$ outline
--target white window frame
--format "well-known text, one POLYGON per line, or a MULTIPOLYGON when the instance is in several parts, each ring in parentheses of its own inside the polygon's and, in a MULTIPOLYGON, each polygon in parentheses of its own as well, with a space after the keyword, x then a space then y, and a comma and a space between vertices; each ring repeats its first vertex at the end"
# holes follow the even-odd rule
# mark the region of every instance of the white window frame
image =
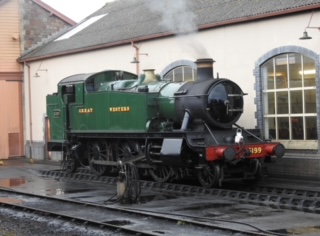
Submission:
MULTIPOLYGON (((274 73, 274 77, 273 82, 274 84, 272 89, 265 88, 268 81, 262 81, 262 102, 264 107, 263 111, 264 131, 266 139, 272 138, 280 141, 279 134, 279 129, 278 118, 284 117, 288 119, 288 123, 289 139, 284 139, 280 142, 284 143, 287 148, 300 149, 318 149, 318 139, 312 140, 307 140, 306 133, 306 117, 315 117, 317 120, 317 113, 305 113, 306 110, 305 105, 305 92, 309 90, 313 90, 317 92, 316 86, 305 86, 304 81, 305 77, 302 74, 302 82, 301 87, 296 87, 290 88, 290 80, 291 78, 289 72, 289 55, 295 54, 296 55, 300 55, 301 59, 301 70, 304 71, 304 62, 303 60, 305 56, 303 54, 295 53, 285 53, 286 57, 286 61, 288 82, 288 87, 276 89, 276 73, 274 73), (292 126, 290 121, 292 117, 301 117, 303 120, 303 139, 292 139, 292 126), (302 113, 291 113, 291 97, 289 93, 293 91, 302 91, 302 113), (278 114, 277 99, 276 92, 287 92, 288 96, 288 113, 284 114, 278 114), (274 114, 268 114, 268 94, 273 93, 275 108, 274 114), (275 133, 276 137, 269 137, 269 118, 275 118, 275 133)), ((273 67, 273 71, 276 71, 276 58, 280 55, 275 55, 274 57, 268 60, 268 61, 261 65, 261 71, 263 71, 263 67, 272 60, 273 67)), ((263 80, 268 80, 262 75, 261 75, 263 80)), ((315 75, 315 79, 317 78, 315 75)))

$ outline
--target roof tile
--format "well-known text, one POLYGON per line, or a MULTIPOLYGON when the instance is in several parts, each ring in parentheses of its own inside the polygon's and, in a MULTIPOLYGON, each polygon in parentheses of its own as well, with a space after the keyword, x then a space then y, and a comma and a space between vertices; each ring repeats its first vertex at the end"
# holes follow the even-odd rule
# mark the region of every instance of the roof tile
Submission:
POLYGON ((57 41, 52 41, 21 57, 19 61, 30 60, 35 60, 40 58, 53 56, 101 47, 105 47, 123 43, 128 43, 132 40, 135 41, 154 37, 162 35, 166 35, 204 28, 207 26, 215 27, 221 25, 234 23, 237 21, 245 21, 285 14, 289 12, 297 12, 315 8, 320 8, 320 0, 217 0, 160 0, 117 0, 109 3, 86 18, 103 14, 107 15, 68 39, 57 41), (189 27, 185 27, 188 22, 189 27))

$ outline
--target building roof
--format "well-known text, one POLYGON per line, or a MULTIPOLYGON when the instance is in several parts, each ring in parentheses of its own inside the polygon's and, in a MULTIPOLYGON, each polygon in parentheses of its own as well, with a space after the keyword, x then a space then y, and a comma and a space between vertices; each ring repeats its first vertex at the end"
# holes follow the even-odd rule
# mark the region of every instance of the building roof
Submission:
POLYGON ((169 36, 180 33, 185 33, 233 24, 296 13, 320 8, 320 0, 214 0, 160 0, 116 0, 109 3, 88 17, 70 30, 71 35, 60 40, 54 40, 42 46, 23 56, 19 59, 21 62, 37 60, 92 50, 100 49, 125 44, 169 36), (80 30, 78 29, 88 23, 86 27, 80 30))
MULTIPOLYGON (((50 12, 51 14, 56 16, 67 23, 73 26, 76 25, 76 22, 69 18, 53 8, 48 5, 40 0, 33 0, 33 2, 50 12)), ((0 1, 1 3, 1 0, 0 1)))

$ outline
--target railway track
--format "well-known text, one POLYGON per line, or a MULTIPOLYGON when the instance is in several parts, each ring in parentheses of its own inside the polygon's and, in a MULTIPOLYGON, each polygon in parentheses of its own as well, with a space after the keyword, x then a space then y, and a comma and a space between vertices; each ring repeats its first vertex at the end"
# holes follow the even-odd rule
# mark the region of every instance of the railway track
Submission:
MULTIPOLYGON (((80 224, 107 229, 109 231, 125 233, 125 235, 188 235, 255 235, 274 235, 270 232, 264 232, 252 226, 247 226, 252 229, 247 231, 221 227, 219 225, 222 221, 206 218, 198 218, 194 216, 189 217, 184 215, 170 214, 163 212, 151 212, 114 206, 103 205, 66 199, 57 198, 21 192, 10 189, 0 188, 0 204, 2 208, 12 208, 15 210, 48 216, 57 218, 67 221, 80 224)), ((236 224, 236 222, 226 222, 232 224, 236 224)))
MULTIPOLYGON (((213 196, 225 199, 238 201, 244 203, 266 206, 274 208, 294 210, 299 211, 320 214, 320 192, 309 189, 303 189, 285 188, 259 185, 249 188, 251 189, 246 188, 246 191, 230 189, 218 189, 214 188, 208 189, 202 187, 169 183, 159 183, 151 181, 140 180, 140 186, 144 189, 179 195, 186 196, 190 196, 194 195, 201 196, 213 196)), ((70 174, 57 170, 46 171, 42 169, 41 174, 53 178, 69 178, 77 180, 95 181, 108 184, 116 185, 118 180, 117 177, 103 176, 98 177, 90 174, 87 170, 82 170, 82 172, 70 174)))

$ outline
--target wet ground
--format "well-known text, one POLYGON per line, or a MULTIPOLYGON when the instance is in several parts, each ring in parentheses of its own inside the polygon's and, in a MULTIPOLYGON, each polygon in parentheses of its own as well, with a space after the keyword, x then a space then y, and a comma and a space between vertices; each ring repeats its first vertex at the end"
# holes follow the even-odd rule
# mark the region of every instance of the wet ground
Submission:
MULTIPOLYGON (((284 229, 297 235, 320 235, 320 226, 319 215, 315 214, 281 209, 277 209, 261 206, 246 204, 241 204, 235 201, 221 199, 213 197, 209 199, 207 196, 191 197, 180 197, 167 195, 152 191, 143 190, 138 204, 128 204, 122 205, 119 203, 112 205, 115 207, 122 207, 153 212, 166 212, 171 214, 188 215, 202 217, 204 221, 208 219, 215 220, 215 224, 229 228, 248 230, 254 230, 254 226, 264 230, 283 232, 284 229)), ((58 169, 59 165, 55 162, 38 162, 31 164, 25 159, 15 159, 13 160, 5 160, 3 165, 0 168, 0 187, 11 188, 31 193, 57 197, 62 198, 66 197, 78 200, 92 202, 102 204, 108 204, 107 200, 116 193, 116 186, 90 182, 82 183, 78 180, 63 180, 40 177, 38 169, 58 169)), ((313 184, 316 189, 317 183, 289 180, 277 180, 276 182, 284 186, 298 184, 302 186, 313 184)), ((269 183, 275 180, 269 179, 265 183, 269 183)), ((120 218, 114 220, 122 222, 120 218)))

